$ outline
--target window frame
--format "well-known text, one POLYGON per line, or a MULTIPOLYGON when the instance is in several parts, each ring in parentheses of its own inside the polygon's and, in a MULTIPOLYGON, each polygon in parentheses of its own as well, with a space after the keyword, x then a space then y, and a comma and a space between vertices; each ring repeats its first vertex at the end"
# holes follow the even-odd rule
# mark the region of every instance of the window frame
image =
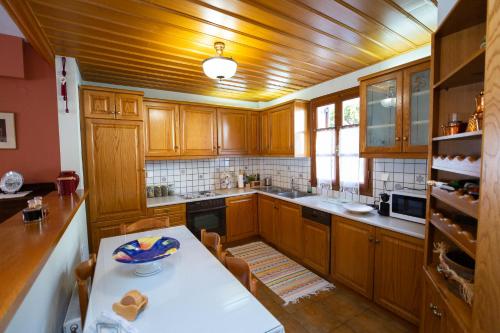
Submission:
MULTIPOLYGON (((335 149, 336 153, 335 164, 335 180, 331 183, 332 189, 339 191, 340 187, 340 166, 339 149, 340 129, 345 128, 359 126, 361 131, 360 124, 356 125, 350 125, 342 126, 342 102, 351 99, 360 97, 360 91, 359 86, 323 96, 311 100, 310 105, 310 133, 312 133, 310 140, 311 148, 311 182, 312 186, 318 186, 316 172, 316 146, 317 124, 317 108, 325 105, 335 104, 335 141, 336 145, 335 149)), ((364 177, 365 181, 360 187, 360 195, 373 196, 372 189, 371 173, 372 163, 371 159, 366 158, 364 177)), ((360 114, 361 112, 361 105, 360 107, 360 114)))

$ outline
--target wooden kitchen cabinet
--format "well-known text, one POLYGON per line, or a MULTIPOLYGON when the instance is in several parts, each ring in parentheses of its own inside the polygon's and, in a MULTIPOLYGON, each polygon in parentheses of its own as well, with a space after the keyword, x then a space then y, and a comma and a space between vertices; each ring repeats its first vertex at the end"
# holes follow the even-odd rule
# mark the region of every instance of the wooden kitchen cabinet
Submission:
POLYGON ((294 156, 294 127, 293 129, 294 121, 294 111, 293 104, 288 104, 274 109, 269 110, 268 116, 269 122, 269 145, 268 154, 273 155, 281 155, 294 156))
POLYGON ((169 217, 169 224, 171 227, 175 226, 179 226, 186 225, 186 204, 175 204, 173 205, 162 206, 156 207, 151 207, 147 209, 147 215, 151 217, 169 217))
POLYGON ((212 107, 197 105, 181 105, 180 110, 180 143, 181 155, 186 156, 217 156, 217 120, 216 108, 212 107))
POLYGON ((330 271, 330 228, 326 225, 303 218, 302 221, 303 247, 303 262, 310 267, 314 269, 321 274, 328 275, 330 271))
POLYGON ((428 124, 430 105, 429 95, 430 89, 430 61, 424 59, 368 76, 360 79, 360 154, 364 157, 378 157, 391 156, 400 158, 409 157, 426 157, 428 137, 428 124))
POLYGON ((228 242, 242 239, 257 235, 259 233, 257 217, 257 195, 255 194, 226 198, 226 238, 228 242))
POLYGON ((276 199, 268 196, 262 195, 258 195, 258 213, 259 233, 262 238, 267 242, 271 244, 276 244, 275 233, 275 229, 276 219, 278 207, 276 204, 276 199))
POLYGON ((128 93, 118 93, 115 95, 116 119, 133 120, 143 120, 142 114, 143 102, 142 96, 128 93))
POLYGON ((248 128, 248 155, 259 155, 261 151, 261 112, 257 111, 250 112, 248 128))
POLYGON ((268 155, 269 153, 269 136, 270 132, 269 131, 269 111, 262 111, 260 119, 260 128, 261 138, 260 142, 261 144, 260 149, 260 153, 263 155, 268 155))
POLYGON ((332 276, 336 279, 374 301, 380 305, 415 324, 419 322, 420 314, 423 256, 423 240, 412 237, 395 232, 335 216, 332 219, 332 276))
POLYGON ((218 134, 218 155, 244 155, 248 154, 249 148, 249 124, 250 116, 249 111, 233 109, 217 109, 217 120, 218 124, 217 128, 218 134))
POLYGON ((440 294, 437 287, 429 276, 424 273, 423 276, 424 283, 423 284, 423 303, 421 307, 421 314, 420 333, 463 333, 470 332, 470 329, 465 328, 459 324, 446 304, 445 305, 444 299, 440 294))
POLYGON ((84 116, 89 118, 110 119, 133 120, 142 120, 143 118, 142 112, 143 102, 142 92, 128 91, 121 90, 87 86, 81 86, 82 93, 84 116))
POLYGON ((85 117, 89 117, 107 119, 115 119, 115 94, 109 91, 91 90, 83 90, 83 97, 84 113, 85 117))
POLYGON ((423 240, 405 235, 385 229, 376 228, 375 253, 375 271, 374 294, 374 301, 379 304, 411 322, 418 325, 420 315, 420 308, 422 291, 423 263, 423 240))
POLYGON ((371 299, 373 294, 373 282, 375 241, 375 227, 362 223, 353 221, 337 216, 332 216, 332 248, 331 261, 332 276, 339 281, 355 290, 361 294, 371 299))
POLYGON ((307 113, 308 103, 303 101, 293 101, 282 105, 271 108, 263 112, 261 116, 262 140, 262 154, 272 156, 281 156, 304 157, 309 156, 309 143, 308 120, 307 113))
POLYGON ((297 258, 302 258, 303 252, 302 225, 301 206, 286 201, 276 200, 277 202, 278 210, 277 221, 275 225, 275 232, 277 240, 277 246, 285 252, 297 258))
POLYGON ((144 105, 145 136, 146 158, 151 159, 176 156, 180 156, 179 141, 179 105, 170 103, 145 100, 144 105))
POLYGON ((89 209, 91 222, 115 220, 123 218, 138 218, 146 215, 145 177, 144 170, 144 145, 143 122, 135 121, 87 118, 85 122, 86 169, 86 186, 89 190, 89 209))

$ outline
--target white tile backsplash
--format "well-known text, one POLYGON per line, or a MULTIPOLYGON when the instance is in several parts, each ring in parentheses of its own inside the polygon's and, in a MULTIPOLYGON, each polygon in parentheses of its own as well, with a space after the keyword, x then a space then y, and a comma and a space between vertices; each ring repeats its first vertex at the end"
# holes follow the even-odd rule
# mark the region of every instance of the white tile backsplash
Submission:
MULTIPOLYGON (((300 190, 306 191, 310 173, 311 160, 307 158, 227 157, 197 160, 146 161, 146 185, 162 185, 173 184, 176 193, 186 193, 207 190, 215 190, 220 188, 220 173, 225 172, 233 173, 235 180, 238 173, 244 170, 248 174, 260 173, 261 179, 267 176, 272 176, 273 185, 282 187, 290 188, 292 177, 300 190)), ((411 189, 424 190, 427 177, 427 161, 423 159, 388 159, 378 158, 373 161, 373 188, 373 196, 367 196, 335 191, 324 191, 330 196, 371 204, 378 201, 379 194, 384 191, 411 189), (389 174, 389 179, 384 186, 381 178, 384 173, 389 174)))
POLYGON ((236 177, 240 171, 244 171, 248 174, 252 174, 259 173, 262 179, 267 176, 271 176, 273 181, 273 185, 289 188, 291 184, 291 179, 294 178, 295 183, 301 191, 305 191, 307 187, 307 183, 310 178, 310 158, 256 158, 232 157, 228 158, 222 158, 198 160, 184 160, 146 161, 146 185, 166 185, 171 184, 174 186, 176 193, 184 193, 195 192, 205 190, 215 190, 220 188, 220 174, 224 172, 233 173, 236 184, 236 177))

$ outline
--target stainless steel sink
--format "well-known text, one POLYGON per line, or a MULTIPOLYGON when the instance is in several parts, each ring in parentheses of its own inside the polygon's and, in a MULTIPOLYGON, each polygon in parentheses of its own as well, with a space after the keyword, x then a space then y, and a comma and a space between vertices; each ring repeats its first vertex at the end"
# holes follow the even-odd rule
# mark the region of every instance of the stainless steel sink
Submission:
POLYGON ((280 187, 274 186, 264 187, 266 186, 262 186, 257 189, 259 190, 268 193, 273 194, 277 194, 281 192, 285 192, 287 190, 285 189, 280 187))
POLYGON ((293 199, 298 198, 304 197, 312 195, 313 194, 297 191, 288 191, 286 192, 280 192, 276 194, 279 196, 280 196, 293 199))

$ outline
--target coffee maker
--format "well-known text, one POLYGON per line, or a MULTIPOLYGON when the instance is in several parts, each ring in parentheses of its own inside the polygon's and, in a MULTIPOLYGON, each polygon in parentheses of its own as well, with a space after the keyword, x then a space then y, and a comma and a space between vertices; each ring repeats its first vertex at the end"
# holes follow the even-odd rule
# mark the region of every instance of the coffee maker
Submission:
POLYGON ((380 196, 380 200, 378 212, 381 215, 385 216, 389 216, 390 212, 390 204, 389 202, 390 198, 389 194, 385 193, 381 193, 380 196))

